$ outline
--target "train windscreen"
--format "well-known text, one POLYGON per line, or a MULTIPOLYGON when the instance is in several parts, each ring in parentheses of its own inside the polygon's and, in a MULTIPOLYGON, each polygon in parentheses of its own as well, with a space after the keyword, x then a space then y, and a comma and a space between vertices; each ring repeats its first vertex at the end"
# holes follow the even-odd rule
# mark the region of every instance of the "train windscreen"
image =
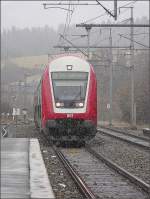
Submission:
POLYGON ((56 107, 67 108, 81 108, 85 105, 84 104, 86 93, 88 77, 88 73, 86 72, 52 72, 52 82, 53 86, 54 96, 56 107))

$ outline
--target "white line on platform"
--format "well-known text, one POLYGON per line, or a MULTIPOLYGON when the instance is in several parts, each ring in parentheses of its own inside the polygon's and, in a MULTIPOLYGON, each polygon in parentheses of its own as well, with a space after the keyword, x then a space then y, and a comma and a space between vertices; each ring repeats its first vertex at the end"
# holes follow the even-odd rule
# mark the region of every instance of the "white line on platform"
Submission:
POLYGON ((42 156, 38 140, 36 139, 30 139, 30 153, 29 157, 30 165, 30 185, 31 199, 41 198, 44 199, 48 198, 50 199, 54 199, 55 197, 51 186, 49 181, 47 173, 42 156))

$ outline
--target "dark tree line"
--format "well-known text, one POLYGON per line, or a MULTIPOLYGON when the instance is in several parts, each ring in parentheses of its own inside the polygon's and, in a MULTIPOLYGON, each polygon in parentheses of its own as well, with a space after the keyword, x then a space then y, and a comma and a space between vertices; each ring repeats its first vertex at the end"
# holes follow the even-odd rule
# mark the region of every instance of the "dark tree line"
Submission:
MULTIPOLYGON (((53 51, 53 46, 56 45, 59 40, 59 33, 63 33, 64 26, 63 24, 59 26, 57 30, 55 30, 49 26, 41 27, 34 27, 30 29, 28 28, 20 29, 16 27, 12 27, 12 29, 3 31, 1 37, 1 41, 2 59, 6 58, 7 57, 16 57, 25 56, 38 55, 47 54, 53 51)), ((109 31, 104 30, 103 28, 99 29, 94 29, 94 27, 91 31, 91 39, 90 37, 91 44, 108 45, 108 40, 104 39, 109 36, 109 31), (96 34, 94 33, 97 32, 96 34)), ((113 37, 113 43, 118 46, 117 41, 119 37, 118 33, 125 34, 129 37, 131 37, 127 34, 129 33, 129 28, 120 28, 116 30, 115 29, 112 33, 113 37)), ((70 28, 69 32, 66 33, 70 35, 80 34, 86 34, 86 32, 84 28, 76 28, 74 24, 70 28)), ((87 44, 87 37, 78 38, 72 37, 70 36, 69 38, 75 45, 86 44, 87 44)), ((144 16, 143 18, 135 20, 135 23, 148 23, 148 19, 144 16)), ((128 40, 120 39, 119 41, 119 45, 129 45, 129 41, 128 40)), ((143 32, 147 32, 148 30, 149 29, 139 28, 135 28, 135 33, 143 32)), ((137 39, 139 40, 137 41, 143 41, 146 45, 148 42, 147 38, 143 40, 143 35, 139 35, 137 39)))
MULTIPOLYGON (((54 51, 53 46, 56 45, 59 40, 59 33, 63 33, 64 25, 60 25, 57 30, 55 30, 48 26, 28 29, 30 28, 20 29, 14 27, 10 30, 4 31, 1 36, 1 47, 2 59, 5 60, 5 66, 2 70, 2 82, 5 83, 15 82, 18 78, 23 79, 23 74, 26 73, 37 74, 41 74, 41 70, 34 69, 30 69, 21 68, 12 63, 9 58, 17 57, 34 56, 46 54, 50 53, 54 51)), ((118 54, 117 57, 118 66, 114 64, 113 69, 113 117, 117 119, 122 119, 128 121, 130 120, 130 102, 131 104, 130 93, 131 86, 130 79, 130 70, 125 67, 127 63, 128 59, 125 55, 125 51, 115 51, 114 54, 118 54)), ((135 99, 137 107, 137 122, 149 122, 150 118, 150 104, 149 99, 150 93, 149 91, 150 87, 149 82, 149 53, 146 51, 139 51, 135 53, 135 99)), ((98 109, 100 114, 99 118, 104 120, 108 120, 108 111, 106 105, 109 101, 109 67, 108 62, 106 64, 109 54, 107 50, 102 50, 102 49, 98 51, 98 54, 101 58, 100 65, 107 65, 105 67, 101 66, 95 68, 96 72, 98 81, 98 109)), ((90 43, 96 45, 109 45, 108 40, 109 36, 109 32, 102 29, 96 32, 96 29, 92 29, 91 34, 90 43)), ((123 29, 122 27, 112 32, 113 45, 123 45, 130 46, 130 41, 124 39, 118 38, 118 33, 124 34, 128 37, 130 37, 130 28, 123 29)), ((140 28, 135 28, 134 32, 138 34, 135 36, 135 40, 144 44, 148 46, 149 40, 148 29, 140 28), (146 33, 141 35, 140 33, 146 33)), ((87 37, 82 38, 70 37, 68 38, 76 45, 87 45, 87 37)), ((85 30, 81 28, 76 28, 75 25, 71 25, 69 33, 70 35, 75 34, 86 34, 85 30)), ((136 23, 148 23, 148 18, 143 18, 141 19, 136 19, 136 23)), ((135 44, 135 48, 142 48, 142 46, 135 44)), ((99 57, 93 56, 94 59, 100 59, 99 57)), ((68 44, 61 40, 61 44, 62 43, 68 44)))

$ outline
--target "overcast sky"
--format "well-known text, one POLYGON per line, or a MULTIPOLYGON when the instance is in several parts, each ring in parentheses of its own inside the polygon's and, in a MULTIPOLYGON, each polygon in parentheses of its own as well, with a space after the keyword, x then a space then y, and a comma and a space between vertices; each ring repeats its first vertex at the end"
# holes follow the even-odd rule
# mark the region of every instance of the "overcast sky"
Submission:
MULTIPOLYGON (((28 27, 28 28, 48 25, 54 28, 55 29, 57 29, 58 25, 61 24, 65 23, 66 15, 67 15, 67 11, 60 9, 44 9, 42 3, 44 3, 44 1, 20 1, 22 2, 16 1, 1 1, 1 23, 2 29, 7 29, 13 27, 11 26, 15 26, 19 28, 23 28, 28 27)), ((96 5, 98 6, 76 6, 74 7, 75 9, 72 16, 71 23, 71 24, 75 24, 87 21, 87 20, 105 13, 104 9, 100 7, 102 6, 96 5)), ((146 16, 149 18, 149 1, 138 1, 134 4, 134 16, 135 18, 139 17, 146 16)), ((130 14, 129 10, 122 10, 122 14, 118 16, 118 21, 129 18, 130 14)), ((102 21, 106 21, 111 19, 112 18, 107 15, 104 16, 97 19, 97 20, 91 21, 88 23, 101 23, 102 21)), ((111 0, 110 2, 104 3, 102 4, 105 5, 108 9, 113 9, 113 4, 111 0)), ((118 7, 122 5, 124 5, 128 3, 128 1, 118 3, 118 7)), ((66 8, 68 7, 63 7, 66 8)))

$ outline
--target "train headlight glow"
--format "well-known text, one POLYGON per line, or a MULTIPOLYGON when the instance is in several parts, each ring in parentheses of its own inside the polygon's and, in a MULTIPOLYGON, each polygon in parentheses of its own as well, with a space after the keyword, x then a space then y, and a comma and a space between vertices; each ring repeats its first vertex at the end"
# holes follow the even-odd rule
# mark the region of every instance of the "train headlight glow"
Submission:
POLYGON ((80 108, 84 106, 84 103, 80 102, 78 102, 77 104, 76 102, 76 107, 79 107, 80 108))
POLYGON ((56 105, 56 107, 63 107, 64 105, 64 103, 57 102, 56 105))

